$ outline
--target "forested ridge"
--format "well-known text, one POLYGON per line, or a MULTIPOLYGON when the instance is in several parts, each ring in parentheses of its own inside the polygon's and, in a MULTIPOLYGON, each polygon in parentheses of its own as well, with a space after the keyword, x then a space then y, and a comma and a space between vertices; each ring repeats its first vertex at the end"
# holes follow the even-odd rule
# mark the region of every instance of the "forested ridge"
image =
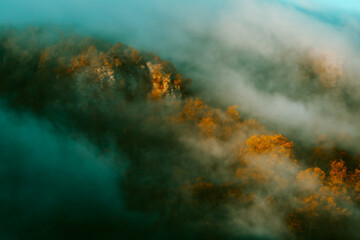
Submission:
MULTIPOLYGON (((100 156, 111 156, 111 166, 115 169, 119 166, 126 166, 115 186, 122 191, 117 198, 121 199, 123 206, 121 215, 111 211, 112 202, 104 203, 109 208, 109 212, 98 212, 84 221, 82 212, 98 211, 90 208, 79 210, 77 217, 71 218, 71 211, 62 213, 50 207, 47 213, 50 220, 40 221, 36 212, 26 221, 17 224, 16 218, 21 218, 27 211, 16 207, 9 196, 0 198, 0 205, 5 206, 1 221, 5 222, 6 216, 14 216, 11 221, 0 225, 1 230, 11 236, 17 231, 21 239, 78 239, 85 236, 91 239, 115 239, 120 237, 142 239, 154 238, 191 239, 207 238, 215 239, 352 239, 360 233, 355 224, 359 221, 360 191, 360 179, 359 154, 342 148, 325 135, 312 141, 316 145, 304 146, 297 138, 270 130, 259 121, 243 116, 241 110, 235 104, 226 108, 218 108, 204 102, 192 87, 191 76, 183 76, 173 64, 152 53, 143 52, 119 42, 114 44, 91 37, 38 27, 24 29, 2 28, 0 38, 0 96, 4 115, 10 113, 18 118, 34 118, 47 123, 51 133, 68 136, 75 141, 87 141, 98 150, 100 156)), ((340 68, 305 55, 298 60, 306 78, 317 80, 310 83, 303 82, 301 87, 310 87, 313 94, 322 94, 335 88, 343 73, 340 68)), ((15 192, 20 178, 9 178, 3 174, 2 182, 11 182, 15 192)), ((83 203, 80 199, 75 205, 76 210, 83 203)), ((39 198, 48 197, 43 191, 39 198)))

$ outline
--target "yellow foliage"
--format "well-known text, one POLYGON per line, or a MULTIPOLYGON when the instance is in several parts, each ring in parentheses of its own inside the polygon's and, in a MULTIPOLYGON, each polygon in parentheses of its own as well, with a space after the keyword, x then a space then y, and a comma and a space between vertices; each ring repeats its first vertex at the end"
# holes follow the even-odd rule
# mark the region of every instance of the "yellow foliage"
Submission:
POLYGON ((325 175, 324 170, 323 172, 320 168, 316 167, 315 167, 313 171, 313 172, 322 182, 325 178, 325 175))
POLYGON ((319 216, 318 212, 316 211, 319 205, 319 197, 316 193, 316 195, 312 195, 304 199, 304 202, 303 202, 305 206, 304 207, 302 210, 303 211, 309 215, 318 216, 319 216))
POLYGON ((148 95, 155 100, 158 100, 163 96, 169 93, 170 83, 170 77, 171 73, 167 74, 163 73, 163 69, 162 65, 158 64, 153 64, 150 62, 148 62, 147 65, 149 69, 152 76, 152 81, 153 87, 152 92, 148 95))
POLYGON ((240 120, 240 117, 237 111, 236 110, 237 106, 236 105, 229 107, 227 110, 228 115, 234 120, 236 121, 240 120))
POLYGON ((342 160, 338 161, 334 161, 331 163, 331 167, 330 176, 332 183, 337 184, 343 184, 347 175, 346 171, 347 171, 345 164, 346 163, 342 160))
POLYGON ((215 136, 216 128, 216 124, 213 118, 209 117, 204 117, 200 122, 198 125, 203 133, 211 137, 215 136))
POLYGON ((310 182, 318 181, 321 183, 325 178, 325 174, 320 168, 316 167, 314 168, 309 168, 306 170, 300 172, 297 176, 297 180, 303 184, 306 184, 307 181, 312 181, 310 182))
POLYGON ((274 151, 280 153, 284 153, 289 157, 292 155, 293 147, 294 146, 292 142, 288 141, 288 139, 279 134, 280 135, 269 136, 265 135, 257 136, 253 136, 249 138, 246 142, 246 143, 249 148, 248 152, 251 153, 269 153, 274 151))
POLYGON ((180 89, 182 82, 182 75, 180 74, 176 74, 176 80, 175 78, 174 83, 175 89, 180 90, 180 89))
POLYGON ((300 196, 303 207, 298 210, 305 213, 310 216, 318 216, 321 211, 326 211, 330 213, 334 216, 348 216, 352 214, 348 209, 343 207, 347 203, 351 203, 351 192, 348 191, 348 187, 351 191, 352 186, 346 185, 347 172, 345 164, 342 160, 338 161, 331 162, 331 170, 328 178, 325 178, 325 174, 320 168, 308 169, 299 173, 296 179, 303 183, 307 183, 305 179, 314 178, 318 179, 321 187, 312 192, 308 192, 309 196, 300 196))
POLYGON ((203 101, 202 101, 198 98, 194 99, 189 99, 182 109, 181 118, 186 121, 197 121, 201 119, 201 116, 206 106, 205 105, 203 101))
POLYGON ((350 180, 349 178, 350 183, 354 186, 354 190, 358 192, 360 192, 360 171, 359 169, 355 169, 354 173, 350 175, 350 180))

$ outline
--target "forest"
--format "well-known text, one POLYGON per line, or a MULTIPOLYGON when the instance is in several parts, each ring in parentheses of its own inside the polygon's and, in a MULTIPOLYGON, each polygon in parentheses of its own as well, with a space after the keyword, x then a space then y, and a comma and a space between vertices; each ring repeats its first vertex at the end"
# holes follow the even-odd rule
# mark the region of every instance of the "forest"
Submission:
MULTIPOLYGON (((267 239, 356 239, 360 233, 358 228, 360 200, 360 156, 353 144, 338 144, 357 140, 345 134, 335 139, 324 134, 305 143, 302 138, 288 132, 282 133, 258 119, 251 118, 235 104, 225 107, 202 99, 193 85, 196 80, 181 74, 173 64, 152 53, 139 50, 120 42, 116 43, 67 31, 42 27, 15 28, 3 26, 0 37, 0 85, 1 113, 0 174, 1 204, 0 229, 2 239, 267 239)), ((330 55, 307 52, 291 56, 301 78, 288 94, 295 99, 301 97, 295 94, 305 89, 310 96, 329 96, 343 102, 346 108, 355 109, 359 105, 341 84, 348 77, 340 65, 330 55)), ((272 86, 262 86, 270 92, 272 86)))

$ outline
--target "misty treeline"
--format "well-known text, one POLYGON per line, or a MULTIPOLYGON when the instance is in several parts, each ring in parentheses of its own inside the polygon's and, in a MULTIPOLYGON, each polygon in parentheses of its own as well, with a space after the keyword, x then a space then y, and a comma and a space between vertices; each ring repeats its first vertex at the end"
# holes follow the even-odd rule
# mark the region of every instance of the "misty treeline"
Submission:
MULTIPOLYGON (((92 239, 169 239, 330 239, 335 238, 342 239, 359 237, 359 230, 360 182, 359 157, 355 152, 349 153, 339 148, 325 136, 314 141, 316 145, 309 147, 300 147, 289 137, 273 132, 255 120, 241 118, 241 110, 232 105, 226 109, 218 109, 207 104, 199 98, 191 87, 191 80, 181 75, 172 64, 151 53, 142 52, 120 43, 112 44, 102 40, 54 29, 33 27, 25 29, 2 28, 0 39, 0 93, 2 108, 22 116, 28 116, 51 123, 56 134, 69 136, 75 140, 85 138, 94 145, 102 155, 125 155, 120 165, 126 164, 124 176, 115 183, 122 193, 119 197, 124 205, 124 213, 117 216, 103 214, 98 222, 92 225, 77 215, 80 221, 67 221, 71 216, 63 216, 61 220, 55 219, 59 210, 55 207, 48 210, 53 217, 36 225, 39 215, 35 212, 30 218, 32 228, 21 217, 23 209, 19 209, 19 224, 15 224, 9 231, 2 222, 0 229, 14 239, 80 239, 84 237, 92 239)), ((300 62, 306 66, 304 71, 318 80, 309 89, 318 89, 318 94, 335 86, 342 73, 336 66, 329 71, 324 64, 312 62, 303 58, 300 62)), ((44 198, 47 194, 45 188, 42 194, 35 197, 44 198)), ((3 182, 16 180, 9 178, 2 178, 3 182)), ((111 210, 113 202, 105 203, 111 210)), ((5 157, 0 161, 14 161, 5 157)), ((4 203, 1 208, 10 208, 4 203)), ((85 209, 91 212, 99 209, 85 209)), ((73 211, 64 211, 70 215, 73 211)))

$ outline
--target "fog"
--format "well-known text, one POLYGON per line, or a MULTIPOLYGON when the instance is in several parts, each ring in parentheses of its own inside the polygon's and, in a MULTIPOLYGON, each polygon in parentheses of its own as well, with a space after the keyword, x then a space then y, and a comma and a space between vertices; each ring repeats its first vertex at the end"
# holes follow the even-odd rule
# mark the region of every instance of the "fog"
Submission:
POLYGON ((359 164, 360 96, 359 25, 358 12, 360 5, 354 1, 302 1, 228 0, 224 1, 106 0, 20 1, 1 0, 0 5, 1 13, 0 65, 1 131, 0 151, 1 165, 0 203, 6 209, 0 219, 0 237, 7 239, 113 239, 121 237, 139 239, 196 239, 206 237, 217 239, 326 239, 330 237, 356 238, 360 236, 355 226, 359 223, 359 164))

